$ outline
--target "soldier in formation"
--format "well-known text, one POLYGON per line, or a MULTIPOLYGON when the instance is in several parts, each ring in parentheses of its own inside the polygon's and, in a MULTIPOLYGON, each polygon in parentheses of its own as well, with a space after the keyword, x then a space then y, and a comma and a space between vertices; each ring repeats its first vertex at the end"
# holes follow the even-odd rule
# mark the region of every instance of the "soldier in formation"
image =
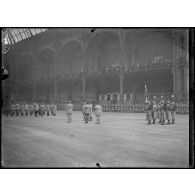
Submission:
POLYGON ((44 116, 46 112, 47 116, 51 115, 50 114, 50 113, 54 116, 56 116, 57 108, 55 104, 51 104, 51 105, 48 104, 46 105, 42 103, 41 104, 35 103, 34 104, 30 103, 31 104, 25 103, 11 103, 13 104, 8 104, 3 107, 3 113, 7 116, 12 116, 10 117, 17 116, 22 116, 20 117, 28 116, 32 116, 34 115, 35 117, 40 116, 44 116))
POLYGON ((155 99, 152 104, 152 112, 151 110, 152 114, 153 124, 155 124, 157 117, 157 109, 158 109, 155 99))
POLYGON ((57 106, 56 105, 52 103, 50 106, 51 114, 51 115, 56 116, 57 110, 57 106))
POLYGON ((34 112, 34 108, 33 104, 29 104, 29 110, 30 116, 32 116, 34 112))
POLYGON ((171 118, 171 112, 170 101, 167 101, 167 105, 166 108, 167 106, 166 113, 166 117, 168 122, 166 123, 169 124, 170 124, 171 118))
POLYGON ((71 101, 68 101, 68 105, 67 103, 66 108, 67 115, 68 123, 71 123, 72 119, 73 107, 73 103, 72 105, 71 101))
POLYGON ((148 125, 149 124, 153 123, 154 125, 156 123, 156 119, 159 119, 159 123, 164 126, 167 119, 167 124, 173 124, 175 123, 176 105, 174 101, 174 97, 172 94, 170 102, 169 100, 165 101, 164 97, 162 95, 159 102, 157 104, 157 100, 154 96, 152 104, 151 103, 149 100, 145 102, 146 120, 148 121, 148 125))
POLYGON ((174 99, 174 95, 171 96, 170 108, 172 123, 173 125, 175 122, 176 109, 176 105, 174 99))
POLYGON ((148 121, 148 124, 151 124, 152 118, 152 105, 150 101, 148 99, 145 103, 146 117, 146 121, 148 121))
POLYGON ((94 108, 94 113, 96 116, 97 121, 96 124, 100 124, 100 117, 102 113, 102 109, 103 110, 101 105, 99 104, 97 104, 94 108))
POLYGON ((34 104, 34 113, 35 117, 37 117, 39 113, 39 108, 40 110, 39 105, 40 104, 34 103, 34 104))
POLYGON ((49 116, 51 111, 50 106, 48 103, 45 108, 46 108, 46 112, 47 116, 49 116))
POLYGON ((24 105, 25 115, 28 116, 29 114, 29 105, 27 104, 24 105))
POLYGON ((88 122, 90 119, 91 112, 92 110, 90 104, 88 102, 83 106, 83 110, 85 123, 89 123, 88 122))

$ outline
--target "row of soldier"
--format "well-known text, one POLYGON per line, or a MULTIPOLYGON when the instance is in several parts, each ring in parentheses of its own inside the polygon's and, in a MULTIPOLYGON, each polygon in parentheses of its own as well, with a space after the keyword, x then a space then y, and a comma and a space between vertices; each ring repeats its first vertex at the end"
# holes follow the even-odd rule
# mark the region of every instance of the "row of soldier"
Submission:
POLYGON ((145 108, 146 112, 146 119, 148 122, 148 124, 155 124, 157 118, 159 120, 158 122, 163 125, 164 125, 167 119, 167 124, 173 124, 175 123, 176 105, 175 101, 174 100, 174 95, 172 95, 170 99, 171 100, 165 100, 163 96, 162 95, 160 100, 157 100, 155 96, 154 96, 152 101, 148 100, 146 100, 145 104, 146 104, 145 108))
MULTIPOLYGON (((88 103, 89 102, 84 102, 82 107, 82 111, 83 119, 85 122, 85 123, 89 123, 87 122, 92 121, 92 118, 93 108, 92 104, 88 103)), ((94 106, 94 113, 96 117, 96 124, 100 124, 100 117, 102 113, 102 106, 98 104, 94 106)), ((66 106, 66 110, 67 114, 68 123, 71 123, 72 119, 73 107, 73 105, 70 100, 66 106)))
POLYGON ((57 108, 55 104, 46 104, 46 105, 42 103, 41 104, 35 103, 31 104, 23 103, 18 103, 14 104, 10 104, 12 105, 6 107, 5 111, 4 109, 4 114, 7 116, 33 116, 33 114, 36 118, 38 116, 42 116, 46 115, 49 116, 51 115, 56 116, 57 108))
MULTIPOLYGON (((145 104, 134 104, 127 102, 123 102, 125 103, 115 103, 117 104, 111 103, 101 103, 102 107, 104 112, 114 112, 131 113, 145 113, 145 104)), ((189 107, 187 103, 175 103, 176 105, 176 113, 179 114, 188 114, 189 112, 189 107)), ((74 106, 74 110, 77 111, 81 111, 83 105, 81 104, 75 104, 74 106)), ((159 104, 159 101, 158 102, 159 104)))

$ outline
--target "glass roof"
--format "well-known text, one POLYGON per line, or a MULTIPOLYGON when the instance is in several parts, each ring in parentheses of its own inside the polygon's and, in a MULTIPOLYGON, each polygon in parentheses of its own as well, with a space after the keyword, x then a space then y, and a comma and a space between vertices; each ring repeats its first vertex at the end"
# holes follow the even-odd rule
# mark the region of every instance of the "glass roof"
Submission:
POLYGON ((7 28, 5 32, 4 39, 4 43, 7 45, 11 45, 21 41, 30 37, 34 36, 47 30, 46 28, 7 28))

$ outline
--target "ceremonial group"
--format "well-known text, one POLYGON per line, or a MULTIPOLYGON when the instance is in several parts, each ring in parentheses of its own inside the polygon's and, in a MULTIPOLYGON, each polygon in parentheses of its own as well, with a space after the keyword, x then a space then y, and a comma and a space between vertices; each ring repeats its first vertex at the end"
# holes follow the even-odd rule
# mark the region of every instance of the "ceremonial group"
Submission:
POLYGON ((166 120, 167 120, 167 124, 173 124, 175 123, 176 105, 174 99, 174 95, 171 95, 171 96, 170 100, 165 100, 163 96, 162 95, 158 101, 155 95, 151 101, 147 99, 146 98, 145 104, 146 104, 145 108, 146 112, 146 119, 148 122, 148 124, 155 124, 157 118, 160 121, 157 121, 163 125, 164 125, 166 120))

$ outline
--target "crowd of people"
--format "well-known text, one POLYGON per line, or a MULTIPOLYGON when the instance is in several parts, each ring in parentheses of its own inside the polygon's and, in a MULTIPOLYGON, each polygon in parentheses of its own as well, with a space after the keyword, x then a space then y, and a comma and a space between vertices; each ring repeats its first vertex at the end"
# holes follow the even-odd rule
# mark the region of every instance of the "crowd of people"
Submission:
MULTIPOLYGON (((101 74, 112 74, 119 73, 121 69, 124 73, 126 73, 140 71, 151 69, 163 68, 164 66, 168 66, 172 65, 172 61, 168 59, 166 59, 162 56, 156 56, 150 63, 146 62, 147 63, 137 63, 125 65, 121 66, 120 64, 113 64, 106 66, 105 67, 105 68, 97 70, 93 69, 85 70, 85 74, 89 75, 93 75, 93 76, 101 74)), ((56 76, 61 79, 70 79, 77 78, 83 76, 84 73, 82 69, 80 72, 76 73, 62 73, 64 74, 58 73, 56 76)), ((49 79, 54 79, 54 75, 53 77, 49 77, 49 79)), ((46 79, 41 79, 44 80, 46 79)))
POLYGON ((35 103, 31 104, 25 103, 14 103, 16 104, 12 104, 5 106, 4 106, 3 110, 3 114, 6 116, 10 116, 12 117, 17 116, 15 117, 22 116, 20 117, 29 116, 34 116, 36 117, 41 116, 41 117, 45 115, 48 116, 52 115, 55 116, 56 116, 57 108, 55 104, 49 104, 39 103, 41 104, 35 103))

